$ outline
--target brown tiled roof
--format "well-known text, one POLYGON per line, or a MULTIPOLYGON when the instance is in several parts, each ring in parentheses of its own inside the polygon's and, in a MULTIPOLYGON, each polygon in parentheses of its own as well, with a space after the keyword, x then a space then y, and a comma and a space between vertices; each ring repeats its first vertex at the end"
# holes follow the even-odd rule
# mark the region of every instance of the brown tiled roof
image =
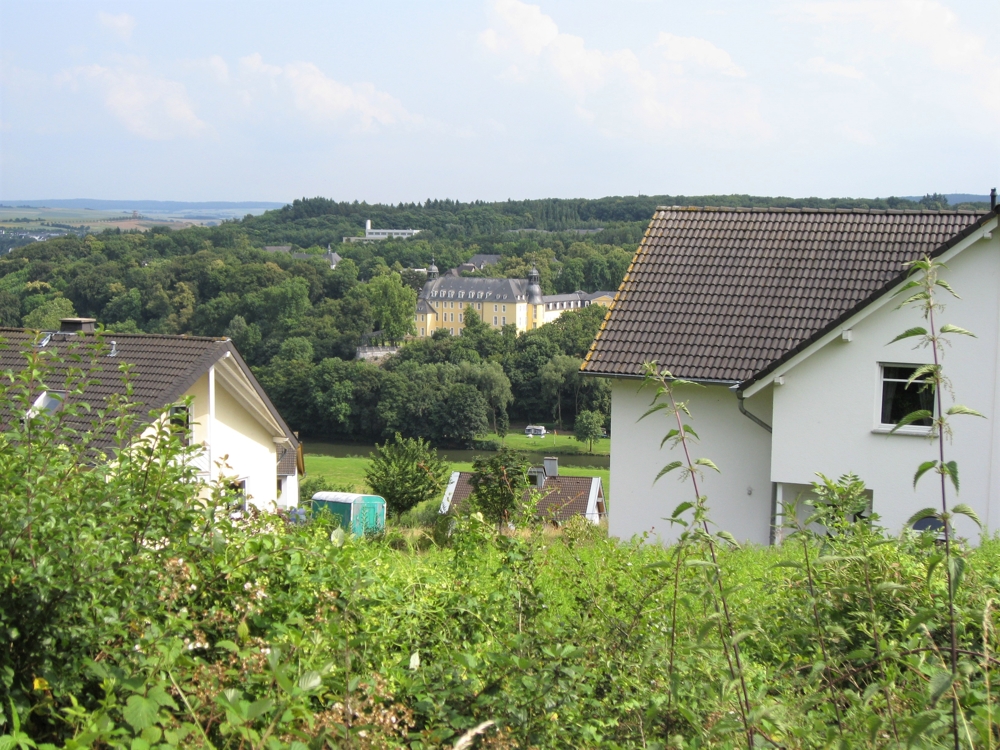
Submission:
POLYGON ((909 211, 790 209, 660 208, 655 214, 582 368, 585 372, 599 375, 640 376, 643 362, 655 361, 678 377, 745 383, 799 350, 899 282, 907 261, 945 250, 994 214, 959 211, 909 211))
MULTIPOLYGON (((45 345, 37 347, 37 352, 57 354, 61 362, 55 364, 47 386, 57 390, 63 384, 68 366, 84 368, 93 382, 77 400, 88 403, 94 410, 103 408, 107 398, 113 394, 124 395, 126 386, 120 369, 125 363, 132 366, 130 379, 133 389, 132 399, 137 405, 136 413, 143 419, 150 411, 173 403, 201 377, 212 365, 229 352, 287 434, 292 434, 229 339, 186 336, 117 333, 89 334, 55 332, 41 335, 49 337, 45 345)), ((10 371, 18 372, 26 366, 25 352, 36 342, 36 332, 22 329, 0 328, 0 374, 10 371)), ((89 429, 89 419, 70 425, 76 429, 89 429)), ((110 435, 100 443, 107 447, 111 441, 110 435)))
MULTIPOLYGON (((596 477, 558 475, 545 478, 543 486, 539 491, 541 495, 537 509, 540 516, 544 519, 551 519, 562 523, 577 515, 585 515, 593 481, 600 479, 596 477)), ((449 508, 458 509, 473 493, 472 472, 460 472, 449 508)), ((537 488, 533 485, 525 493, 524 498, 528 497, 529 493, 537 488)))
POLYGON ((282 446, 278 446, 278 455, 277 474, 280 476, 295 476, 297 468, 297 459, 295 446, 294 445, 282 446))

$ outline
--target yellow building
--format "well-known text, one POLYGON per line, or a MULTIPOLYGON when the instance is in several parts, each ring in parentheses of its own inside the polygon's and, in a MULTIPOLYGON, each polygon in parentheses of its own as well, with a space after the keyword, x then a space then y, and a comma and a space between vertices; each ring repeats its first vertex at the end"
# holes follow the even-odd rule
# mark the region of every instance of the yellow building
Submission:
POLYGON ((432 264, 428 270, 428 280, 418 297, 415 319, 417 337, 431 336, 437 329, 446 329, 453 335, 461 335, 468 309, 473 309, 486 324, 498 329, 506 325, 515 325, 519 332, 540 327, 544 322, 544 303, 537 269, 530 270, 528 279, 478 278, 451 276, 438 277, 438 268, 432 264))

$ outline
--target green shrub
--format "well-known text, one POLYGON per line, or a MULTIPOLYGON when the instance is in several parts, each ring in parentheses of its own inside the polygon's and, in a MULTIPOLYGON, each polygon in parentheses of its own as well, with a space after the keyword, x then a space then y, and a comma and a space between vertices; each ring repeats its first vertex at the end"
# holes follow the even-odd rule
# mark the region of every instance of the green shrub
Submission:
POLYGON ((494 452, 498 451, 504 446, 500 439, 493 438, 478 438, 473 440, 472 447, 475 450, 494 452))

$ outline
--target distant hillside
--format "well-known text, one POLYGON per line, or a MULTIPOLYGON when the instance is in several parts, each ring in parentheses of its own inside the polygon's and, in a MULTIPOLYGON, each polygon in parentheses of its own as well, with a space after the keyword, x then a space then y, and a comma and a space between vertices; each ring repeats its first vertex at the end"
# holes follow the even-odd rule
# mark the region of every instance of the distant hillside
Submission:
MULTIPOLYGON (((943 194, 943 198, 947 199, 948 204, 953 206, 958 204, 981 203, 988 207, 990 199, 988 194, 981 195, 956 193, 954 194, 943 194)), ((918 202, 923 198, 919 196, 907 196, 902 199, 918 202)))
POLYGON ((235 202, 216 201, 210 202, 157 201, 149 200, 108 200, 79 198, 79 199, 8 200, 3 203, 8 206, 29 207, 70 208, 74 209, 146 211, 161 213, 192 210, 273 209, 282 207, 284 203, 255 201, 235 202))
POLYGON ((422 203, 370 204, 363 202, 339 202, 324 198, 303 198, 281 208, 243 219, 240 224, 256 244, 292 243, 302 247, 342 243, 343 236, 362 236, 366 220, 371 220, 374 228, 424 229, 423 240, 432 237, 469 241, 482 238, 496 239, 515 231, 534 230, 552 232, 605 229, 590 238, 596 243, 630 244, 638 239, 657 206, 668 205, 747 207, 919 209, 942 209, 949 208, 988 209, 989 203, 953 203, 943 195, 929 195, 919 199, 899 198, 807 198, 767 197, 735 194, 699 196, 662 195, 648 196, 614 196, 595 199, 566 199, 510 200, 503 202, 428 200, 422 203))

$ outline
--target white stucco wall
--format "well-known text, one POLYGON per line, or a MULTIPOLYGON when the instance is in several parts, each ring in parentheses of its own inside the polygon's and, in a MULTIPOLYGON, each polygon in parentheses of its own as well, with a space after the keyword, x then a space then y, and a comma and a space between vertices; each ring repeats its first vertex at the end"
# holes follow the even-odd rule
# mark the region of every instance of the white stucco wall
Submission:
MULTIPOLYGON (((738 412, 736 395, 723 386, 678 387, 678 398, 687 401, 692 415, 690 423, 701 438, 692 457, 708 457, 720 468, 720 473, 705 471, 701 491, 707 496, 712 518, 719 527, 732 533, 738 540, 767 544, 770 538, 772 488, 770 480, 770 434, 738 412)), ((608 503, 609 533, 624 540, 646 531, 663 542, 673 541, 682 529, 665 522, 677 505, 694 497, 690 482, 678 482, 679 473, 674 472, 653 484, 654 478, 663 466, 681 457, 681 449, 658 448, 663 437, 675 424, 660 413, 637 422, 650 404, 654 391, 648 387, 637 393, 639 381, 621 379, 612 382, 612 419, 611 484, 615 490, 608 503)), ((766 422, 771 420, 770 392, 766 391, 746 401, 746 408, 766 422)))
POLYGON ((251 503, 262 509, 273 509, 277 496, 277 448, 270 433, 238 402, 217 381, 216 386, 216 420, 212 429, 213 447, 213 457, 216 461, 228 453, 227 464, 232 468, 223 470, 223 475, 246 480, 247 495, 251 503))
MULTIPOLYGON (((886 304, 852 327, 850 343, 839 338, 783 374, 784 385, 773 385, 773 447, 771 470, 774 482, 810 484, 818 471, 834 478, 851 470, 864 480, 873 493, 873 506, 891 532, 899 531, 907 518, 920 508, 940 505, 938 475, 925 475, 915 492, 911 481, 919 463, 936 457, 936 446, 923 437, 872 433, 878 422, 881 391, 879 363, 922 364, 930 361, 931 353, 905 341, 887 345, 900 332, 923 323, 917 312, 896 309, 896 303, 886 304)), ((946 447, 946 460, 958 460, 962 488, 957 500, 949 487, 951 502, 967 502, 991 529, 1000 525, 1000 421, 994 419, 1000 391, 997 368, 1000 301, 1000 233, 994 232, 993 240, 979 240, 952 260, 942 275, 963 298, 942 298, 948 307, 937 319, 972 330, 978 338, 952 336, 953 346, 947 349, 944 361, 947 376, 951 378, 957 401, 983 413, 988 420, 965 416, 953 418, 954 442, 946 447)), ((970 521, 958 520, 958 533, 978 540, 978 531, 970 521)), ((954 402, 945 394, 945 410, 954 402)))
POLYGON ((209 390, 208 375, 207 373, 200 377, 190 389, 184 395, 193 397, 191 408, 190 419, 192 431, 192 443, 205 443, 208 439, 209 401, 208 394, 209 390))

